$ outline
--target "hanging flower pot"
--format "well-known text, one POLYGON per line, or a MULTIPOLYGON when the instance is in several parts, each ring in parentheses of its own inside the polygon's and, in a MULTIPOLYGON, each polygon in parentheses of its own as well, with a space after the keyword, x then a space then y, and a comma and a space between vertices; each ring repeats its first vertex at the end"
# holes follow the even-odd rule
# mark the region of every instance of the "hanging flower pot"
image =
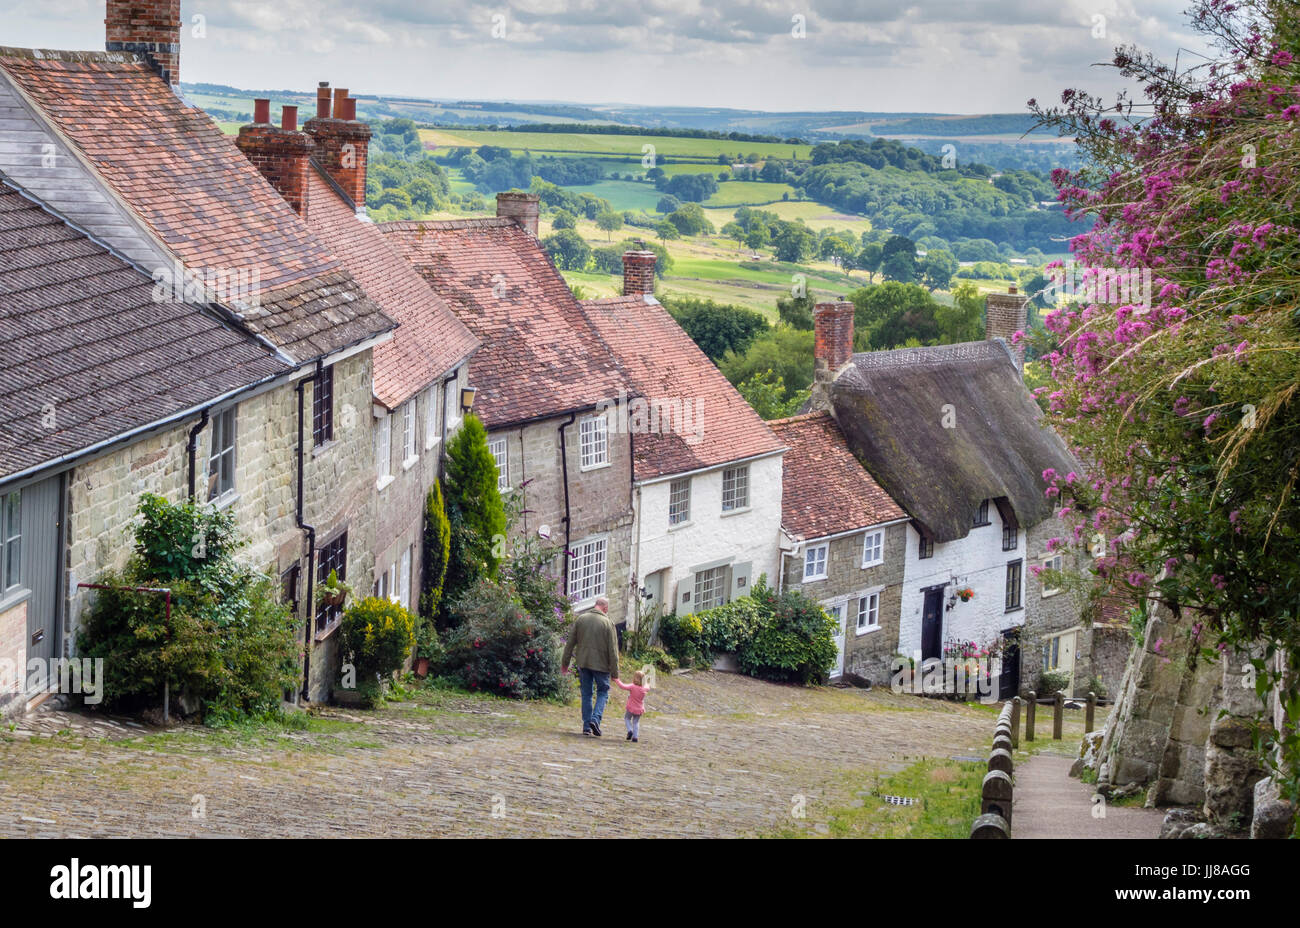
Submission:
POLYGON ((968 602, 974 597, 974 593, 972 589, 968 587, 969 588, 960 589, 956 591, 956 595, 963 603, 968 602))

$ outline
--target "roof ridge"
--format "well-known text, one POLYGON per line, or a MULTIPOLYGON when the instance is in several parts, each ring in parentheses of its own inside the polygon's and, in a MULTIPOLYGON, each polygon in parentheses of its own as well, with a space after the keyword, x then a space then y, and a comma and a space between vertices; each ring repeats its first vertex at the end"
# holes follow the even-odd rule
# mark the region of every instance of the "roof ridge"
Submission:
POLYGON ((878 368, 953 361, 984 360, 1006 353, 993 339, 939 345, 910 347, 854 353, 851 358, 855 367, 878 368))
POLYGON ((97 62, 119 64, 138 64, 143 67, 148 67, 140 56, 131 52, 92 50, 73 50, 0 46, 0 58, 11 58, 46 61, 51 60, 70 62, 97 62))
POLYGON ((397 220, 376 224, 382 229, 390 229, 395 231, 453 230, 479 228, 493 228, 518 227, 514 220, 507 217, 469 217, 461 219, 441 220, 397 220))
POLYGON ((826 417, 834 421, 833 415, 828 410, 815 410, 809 412, 800 414, 793 416, 770 420, 766 420, 769 427, 777 425, 786 425, 810 420, 814 418, 822 417, 826 417))

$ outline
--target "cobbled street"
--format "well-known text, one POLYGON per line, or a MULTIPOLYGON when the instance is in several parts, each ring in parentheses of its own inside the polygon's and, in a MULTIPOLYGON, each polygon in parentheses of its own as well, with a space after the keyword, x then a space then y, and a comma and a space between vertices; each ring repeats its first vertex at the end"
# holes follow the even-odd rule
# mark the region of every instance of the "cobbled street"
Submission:
POLYGON ((991 732, 990 714, 975 708, 875 690, 785 687, 734 675, 705 673, 663 678, 649 697, 639 745, 624 741, 622 693, 612 692, 601 739, 581 736, 577 704, 521 703, 420 687, 410 699, 373 712, 320 709, 307 730, 268 728, 227 731, 185 725, 162 729, 97 714, 43 709, 0 729, 0 836, 222 836, 257 837, 494 836, 743 836, 792 825, 819 830, 827 808, 861 801, 877 775, 897 771, 923 758, 980 754, 991 732))

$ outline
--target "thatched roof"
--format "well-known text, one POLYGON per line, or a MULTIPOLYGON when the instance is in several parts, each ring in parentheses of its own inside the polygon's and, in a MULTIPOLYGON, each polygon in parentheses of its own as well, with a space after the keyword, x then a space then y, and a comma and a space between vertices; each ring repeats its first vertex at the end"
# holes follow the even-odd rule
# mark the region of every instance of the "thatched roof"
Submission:
POLYGON ((952 541, 968 534, 981 501, 1002 499, 1011 506, 1020 525, 1027 529, 1053 515, 1054 506, 1044 495, 1043 471, 1051 467, 1062 473, 1082 470, 1059 436, 1041 422, 1041 413, 1021 378, 1008 348, 1000 340, 856 354, 830 387, 833 412, 853 451, 885 491, 936 541, 952 541))

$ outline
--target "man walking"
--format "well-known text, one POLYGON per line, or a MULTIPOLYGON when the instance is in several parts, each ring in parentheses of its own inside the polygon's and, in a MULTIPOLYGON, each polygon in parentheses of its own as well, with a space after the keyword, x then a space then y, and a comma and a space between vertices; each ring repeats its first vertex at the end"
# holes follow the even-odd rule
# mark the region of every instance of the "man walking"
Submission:
POLYGON ((583 733, 601 737, 600 725, 608 696, 611 675, 618 672, 618 651, 617 634, 613 624, 607 617, 608 601, 604 596, 596 598, 592 609, 579 615, 572 626, 561 660, 561 671, 567 673, 572 658, 579 669, 583 725, 583 733), (596 691, 594 707, 592 703, 593 683, 596 691))

